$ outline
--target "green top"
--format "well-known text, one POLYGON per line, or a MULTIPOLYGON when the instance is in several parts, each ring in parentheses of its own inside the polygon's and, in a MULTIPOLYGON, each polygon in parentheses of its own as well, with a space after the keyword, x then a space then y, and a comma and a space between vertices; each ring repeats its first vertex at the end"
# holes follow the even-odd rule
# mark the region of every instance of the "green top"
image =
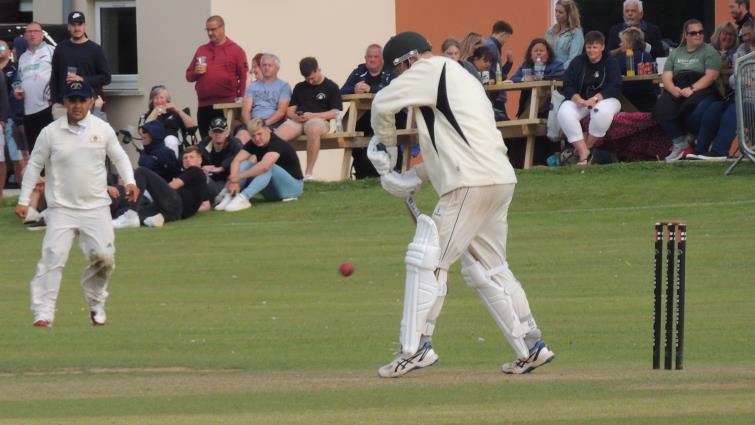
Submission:
POLYGON ((688 52, 686 46, 681 46, 672 50, 668 58, 665 63, 663 71, 671 71, 675 74, 684 71, 692 71, 704 73, 708 70, 720 71, 721 67, 721 59, 719 53, 709 44, 705 43, 693 52, 688 52))

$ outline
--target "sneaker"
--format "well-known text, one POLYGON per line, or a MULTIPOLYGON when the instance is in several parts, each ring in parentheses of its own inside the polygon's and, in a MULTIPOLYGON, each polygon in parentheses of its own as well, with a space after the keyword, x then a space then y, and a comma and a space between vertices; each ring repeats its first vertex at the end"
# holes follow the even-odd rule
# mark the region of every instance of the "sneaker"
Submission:
POLYGON ((233 197, 230 193, 226 193, 220 202, 216 205, 214 209, 217 211, 224 211, 227 206, 231 201, 233 197))
POLYGON ((244 210, 249 208, 252 206, 248 199, 244 195, 239 194, 232 199, 228 204, 225 209, 226 212, 234 212, 244 210))
POLYGON ((46 224, 44 218, 41 218, 41 219, 35 222, 28 223, 26 227, 27 227, 27 230, 32 231, 41 231, 46 229, 46 224))
POLYGON ((92 326, 104 326, 106 322, 106 315, 103 303, 90 307, 90 315, 89 315, 92 326))
POLYGON ((33 326, 36 327, 50 328, 52 327, 52 323, 49 321, 42 319, 38 319, 40 320, 36 320, 33 322, 33 326))
POLYGON ((284 198, 280 201, 283 202, 291 202, 296 201, 299 199, 296 197, 287 197, 289 198, 284 198))
POLYGON ((306 181, 311 181, 313 180, 313 176, 311 175, 306 175, 303 177, 303 181, 308 182, 306 181))
POLYGON ((727 155, 720 154, 716 152, 712 151, 707 153, 699 155, 698 156, 699 160, 710 161, 724 161, 728 160, 727 155))
POLYGON ((672 149, 671 152, 665 159, 666 162, 673 162, 683 158, 685 149, 689 146, 685 143, 677 143, 672 145, 672 149))
POLYGON ((400 354, 391 362, 378 370, 378 376, 385 378, 393 378, 402 376, 410 371, 434 365, 438 361, 439 357, 434 351, 430 341, 426 341, 415 354, 408 356, 404 354, 400 354))
POLYGON ((701 154, 689 153, 691 154, 687 154, 684 158, 686 160, 701 160, 701 154))
POLYGON ((25 224, 38 222, 39 221, 43 219, 43 215, 33 207, 29 207, 27 211, 27 215, 25 219, 23 221, 25 224))
POLYGON ((543 340, 539 340, 530 350, 530 355, 526 358, 520 359, 516 359, 510 363, 503 364, 501 368, 503 373, 508 374, 525 374, 530 372, 537 368, 550 362, 554 359, 555 355, 545 344, 543 340))
POLYGON ((117 229, 124 228, 136 228, 140 227, 140 222, 139 217, 136 211, 132 210, 127 210, 126 212, 117 218, 112 221, 113 227, 117 229))
POLYGON ((165 222, 164 217, 161 213, 156 214, 156 215, 148 217, 144 219, 144 225, 148 227, 154 227, 158 228, 163 226, 164 222, 165 222))
POLYGON ((228 195, 228 190, 225 188, 223 188, 214 199, 213 202, 213 206, 217 206, 218 205, 225 199, 226 195, 228 195))

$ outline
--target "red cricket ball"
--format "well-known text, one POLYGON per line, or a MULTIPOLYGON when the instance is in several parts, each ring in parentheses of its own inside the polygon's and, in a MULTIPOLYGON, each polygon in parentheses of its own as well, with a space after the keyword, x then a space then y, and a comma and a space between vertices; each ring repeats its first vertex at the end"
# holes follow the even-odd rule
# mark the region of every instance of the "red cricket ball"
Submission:
POLYGON ((343 262, 339 267, 339 271, 342 276, 346 277, 351 275, 354 271, 354 266, 349 262, 343 262))

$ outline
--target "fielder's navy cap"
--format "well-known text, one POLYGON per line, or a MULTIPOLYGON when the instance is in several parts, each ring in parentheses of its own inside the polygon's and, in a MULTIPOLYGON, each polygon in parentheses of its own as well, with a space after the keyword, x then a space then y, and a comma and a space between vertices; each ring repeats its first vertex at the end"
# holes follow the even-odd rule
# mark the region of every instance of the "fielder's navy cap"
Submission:
POLYGON ((66 84, 65 89, 64 87, 63 97, 68 98, 76 97, 83 98, 91 98, 94 94, 92 89, 90 85, 84 81, 73 81, 66 84))

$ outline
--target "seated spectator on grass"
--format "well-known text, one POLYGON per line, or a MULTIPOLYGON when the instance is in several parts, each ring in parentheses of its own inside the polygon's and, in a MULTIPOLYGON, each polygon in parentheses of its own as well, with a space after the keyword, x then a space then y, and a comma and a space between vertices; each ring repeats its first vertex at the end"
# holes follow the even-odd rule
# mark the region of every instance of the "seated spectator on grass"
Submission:
POLYGON ((303 193, 303 178, 299 161, 295 151, 292 146, 278 137, 259 119, 253 119, 248 126, 248 130, 252 138, 233 160, 230 176, 227 187, 228 193, 215 209, 230 212, 243 210, 251 207, 250 199, 260 192, 267 201, 288 201, 297 199, 303 193))
POLYGON ((717 27, 711 37, 711 45, 718 51, 721 56, 722 67, 732 67, 734 55, 739 45, 739 39, 737 33, 737 28, 730 22, 725 22, 717 27))
POLYGON ((301 74, 305 79, 294 87, 290 104, 287 114, 288 120, 276 129, 276 135, 286 141, 291 141, 303 133, 307 138, 307 161, 304 176, 305 181, 312 179, 313 171, 320 149, 320 137, 330 131, 329 120, 336 119, 338 114, 342 109, 341 95, 338 86, 331 80, 325 77, 319 67, 317 60, 313 57, 306 57, 301 60, 299 65, 301 74))
POLYGON ((201 168, 202 160, 201 149, 197 146, 189 146, 184 151, 182 159, 184 171, 168 183, 151 170, 143 167, 137 168, 134 173, 137 186, 140 190, 140 196, 136 203, 129 203, 128 210, 113 221, 113 225, 116 229, 121 228, 138 227, 142 224, 148 227, 161 227, 165 222, 186 219, 192 216, 199 211, 205 211, 209 209, 207 190, 206 177, 201 168), (144 192, 149 192, 151 200, 145 199, 144 192))
MULTIPOLYGON (((376 93, 389 84, 391 79, 390 72, 383 72, 383 64, 382 47, 377 44, 372 44, 367 47, 364 58, 365 62, 359 65, 353 70, 340 90, 341 95, 369 93, 376 93)), ((366 155, 366 148, 357 148, 352 150, 353 165, 356 178, 377 177, 377 173, 366 155)), ((372 135, 373 131, 370 122, 371 116, 370 111, 365 111, 356 124, 356 131, 364 132, 365 135, 372 135)))
POLYGON ((642 0, 625 0, 623 4, 623 12, 624 22, 616 24, 610 28, 607 45, 608 50, 613 54, 619 53, 620 45, 619 33, 624 30, 630 27, 636 27, 642 30, 645 38, 645 50, 653 56, 657 58, 666 56, 666 52, 662 42, 662 37, 659 27, 642 19, 644 15, 642 0))
POLYGON ((482 45, 483 38, 481 34, 476 32, 469 32, 462 40, 460 43, 460 60, 467 61, 472 55, 475 49, 476 49, 482 45))
POLYGON ((490 50, 490 49, 485 46, 479 46, 473 53, 468 62, 472 64, 476 72, 476 77, 483 85, 490 84, 492 78, 494 82, 495 75, 489 74, 490 64, 493 59, 493 55, 490 50))
POLYGON ((179 147, 185 142, 188 135, 196 131, 197 127, 196 120, 172 103, 170 94, 164 85, 155 85, 150 91, 148 105, 148 110, 139 117, 139 127, 151 121, 158 120, 163 124, 166 132, 165 145, 174 151, 177 158, 180 152, 179 147))
MULTIPOLYGON (((635 73, 639 69, 637 65, 648 63, 653 64, 655 60, 650 53, 644 51, 645 42, 643 34, 641 30, 635 27, 630 27, 620 33, 620 37, 621 41, 620 50, 615 56, 620 68, 622 75, 627 75, 627 64, 626 49, 632 49, 635 73)), ((658 95, 658 90, 656 85, 651 81, 622 82, 622 92, 626 99, 641 112, 651 112, 655 105, 658 95)))
POLYGON ((458 41, 454 37, 449 37, 444 40, 441 47, 442 55, 451 59, 457 62, 461 65, 476 78, 479 78, 479 74, 472 64, 466 60, 461 60, 461 47, 458 41))
POLYGON ((242 143, 236 138, 231 136, 225 118, 215 118, 211 123, 209 135, 209 139, 200 143, 199 146, 203 151, 204 159, 202 169, 208 177, 208 196, 210 200, 216 200, 216 202, 220 202, 219 196, 226 185, 231 168, 231 163, 235 157, 242 148, 242 143))
MULTIPOLYGON (((513 76, 511 80, 515 82, 530 81, 534 79, 534 65, 538 58, 545 64, 544 79, 550 79, 561 78, 564 72, 563 64, 555 58, 553 49, 545 39, 541 38, 537 38, 532 40, 527 49, 524 58, 523 63, 513 76)), ((526 105, 531 97, 531 90, 523 90, 520 97, 519 106, 517 116, 522 116, 525 110, 526 105)), ((542 104, 546 108, 550 106, 550 102, 546 102, 542 104)), ((547 110, 543 110, 543 115, 547 115, 547 110)))
POLYGON ((573 147, 578 159, 577 165, 588 165, 591 159, 590 149, 605 135, 614 117, 622 109, 618 99, 621 88, 621 76, 618 65, 613 57, 605 51, 605 43, 603 35, 597 31, 590 31, 585 35, 586 52, 573 60, 564 74, 563 94, 566 99, 562 104, 558 112, 558 122, 569 142, 573 147), (590 119, 587 137, 584 136, 580 120, 589 115, 590 119))
POLYGON ((180 165, 176 156, 175 152, 166 146, 164 141, 166 133, 163 124, 159 121, 155 120, 144 124, 139 129, 142 140, 143 149, 139 153, 138 165, 149 169, 157 174, 166 181, 170 181, 181 173, 180 165))
POLYGON ((555 5, 555 18, 556 22, 547 31, 545 37, 554 50, 555 59, 562 63, 566 69, 572 60, 583 52, 584 42, 584 38, 577 4, 572 0, 558 0, 555 5))
POLYGON ((684 22, 680 46, 673 50, 666 61, 662 73, 663 91, 656 104, 654 115, 667 135, 672 139, 672 150, 665 160, 671 162, 682 158, 698 130, 704 111, 718 96, 714 85, 720 74, 721 58, 717 51, 711 46, 705 43, 703 25, 699 20, 692 19, 684 22))
POLYGON ((282 123, 285 119, 291 96, 291 89, 288 83, 278 78, 278 73, 280 69, 280 59, 274 54, 262 54, 260 61, 261 79, 255 79, 246 89, 241 112, 242 120, 245 124, 253 118, 263 119, 269 127, 275 128, 282 123))

